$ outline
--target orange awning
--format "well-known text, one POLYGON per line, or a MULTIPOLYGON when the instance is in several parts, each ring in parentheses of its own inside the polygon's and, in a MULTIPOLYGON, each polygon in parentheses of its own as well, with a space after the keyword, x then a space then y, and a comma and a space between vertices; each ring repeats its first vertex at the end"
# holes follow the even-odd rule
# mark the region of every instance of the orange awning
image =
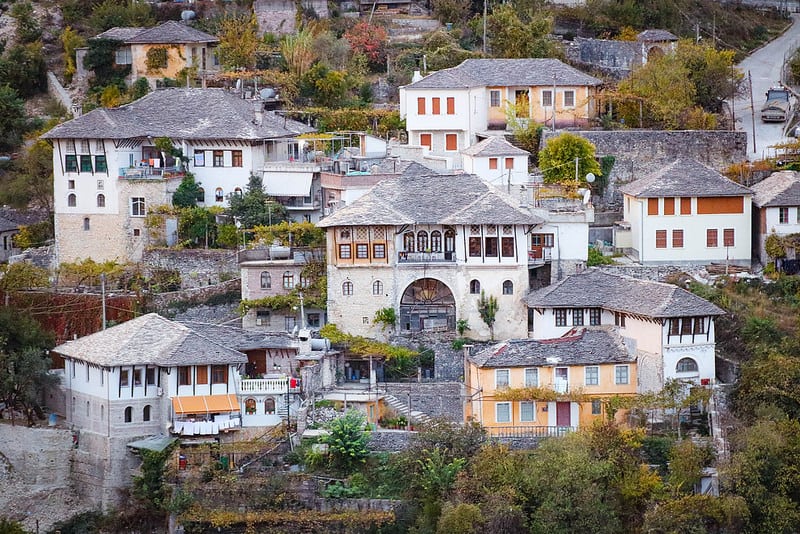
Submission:
POLYGON ((239 403, 235 394, 227 394, 223 395, 206 395, 196 396, 172 397, 173 410, 177 414, 194 414, 224 412, 240 411, 239 403))

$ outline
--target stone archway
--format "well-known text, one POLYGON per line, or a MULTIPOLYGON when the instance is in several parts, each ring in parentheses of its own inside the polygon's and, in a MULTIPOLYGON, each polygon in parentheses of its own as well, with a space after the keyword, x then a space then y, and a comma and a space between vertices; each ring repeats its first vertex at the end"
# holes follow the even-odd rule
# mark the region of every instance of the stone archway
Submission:
POLYGON ((455 299, 449 287, 440 281, 432 278, 424 278, 415 281, 408 286, 401 297, 400 308, 400 329, 409 332, 434 331, 455 331, 456 313, 455 299))

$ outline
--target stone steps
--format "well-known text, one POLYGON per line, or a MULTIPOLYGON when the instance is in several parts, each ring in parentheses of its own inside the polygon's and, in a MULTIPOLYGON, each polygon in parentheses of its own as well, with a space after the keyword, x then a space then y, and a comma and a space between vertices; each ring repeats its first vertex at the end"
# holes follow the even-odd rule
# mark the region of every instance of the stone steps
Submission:
POLYGON ((410 422, 423 423, 428 423, 432 421, 432 418, 427 414, 419 411, 413 410, 406 403, 391 395, 384 395, 384 402, 400 415, 406 416, 410 422))

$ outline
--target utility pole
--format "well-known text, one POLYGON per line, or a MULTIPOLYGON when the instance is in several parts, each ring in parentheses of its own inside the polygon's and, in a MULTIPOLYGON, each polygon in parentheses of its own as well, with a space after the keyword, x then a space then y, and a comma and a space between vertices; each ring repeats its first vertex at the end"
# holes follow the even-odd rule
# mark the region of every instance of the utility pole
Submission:
POLYGON ((101 273, 100 277, 101 281, 101 298, 102 302, 101 306, 102 312, 102 330, 105 330, 107 325, 106 310, 106 300, 105 296, 106 282, 106 277, 105 273, 101 273))
POLYGON ((555 133, 556 129, 556 74, 553 77, 553 87, 551 103, 552 105, 552 132, 555 133))
POLYGON ((486 41, 487 39, 487 12, 488 0, 484 0, 483 8, 483 32, 482 47, 482 51, 485 57, 487 51, 486 41))
POLYGON ((750 71, 748 69, 748 75, 750 95, 751 107, 751 117, 753 140, 753 152, 755 153, 757 152, 756 143, 755 117, 754 99, 753 95, 752 76, 750 71))

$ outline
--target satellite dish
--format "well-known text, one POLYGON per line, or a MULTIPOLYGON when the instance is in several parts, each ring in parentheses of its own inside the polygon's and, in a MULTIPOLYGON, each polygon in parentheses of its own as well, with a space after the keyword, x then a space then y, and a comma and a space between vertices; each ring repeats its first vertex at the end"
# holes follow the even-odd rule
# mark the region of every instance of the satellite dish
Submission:
POLYGON ((268 88, 270 87, 262 89, 259 93, 260 97, 262 100, 266 100, 270 99, 275 98, 276 94, 274 88, 268 88))
POLYGON ((185 10, 181 12, 181 19, 184 21, 188 21, 194 19, 196 16, 195 12, 191 10, 185 10))
POLYGON ((589 172, 586 176, 586 182, 588 183, 592 183, 594 182, 596 177, 595 176, 593 173, 589 172))

